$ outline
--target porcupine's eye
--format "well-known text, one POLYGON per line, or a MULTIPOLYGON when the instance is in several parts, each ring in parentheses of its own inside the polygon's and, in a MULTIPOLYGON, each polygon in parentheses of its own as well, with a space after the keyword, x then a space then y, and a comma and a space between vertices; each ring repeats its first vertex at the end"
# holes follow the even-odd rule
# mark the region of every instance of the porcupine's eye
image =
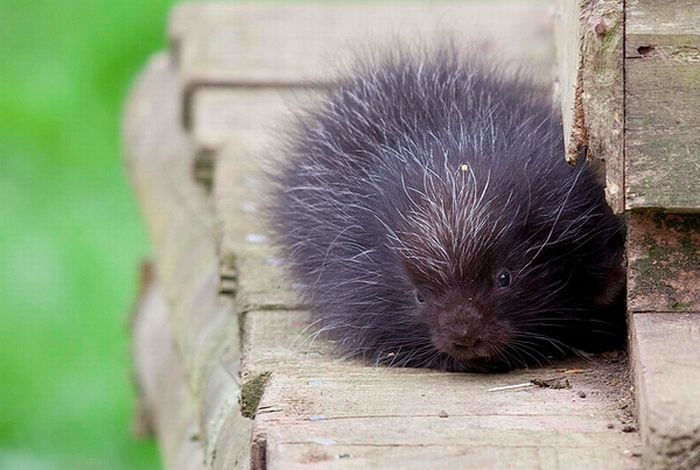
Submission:
POLYGON ((512 277, 510 272, 506 270, 500 272, 499 273, 496 277, 496 281, 495 282, 497 287, 502 288, 504 288, 510 285, 512 280, 512 277))
POLYGON ((415 290, 414 292, 415 302, 418 304, 423 304, 425 301, 424 297, 422 296, 418 290, 415 290))

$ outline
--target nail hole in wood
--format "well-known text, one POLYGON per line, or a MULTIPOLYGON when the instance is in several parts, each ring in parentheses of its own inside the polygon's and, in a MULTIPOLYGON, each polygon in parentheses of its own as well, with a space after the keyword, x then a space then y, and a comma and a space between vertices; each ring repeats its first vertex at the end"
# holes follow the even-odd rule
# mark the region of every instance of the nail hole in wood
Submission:
POLYGON ((642 56, 645 57, 651 56, 655 49, 655 47, 650 45, 648 46, 641 46, 637 48, 637 52, 642 56))

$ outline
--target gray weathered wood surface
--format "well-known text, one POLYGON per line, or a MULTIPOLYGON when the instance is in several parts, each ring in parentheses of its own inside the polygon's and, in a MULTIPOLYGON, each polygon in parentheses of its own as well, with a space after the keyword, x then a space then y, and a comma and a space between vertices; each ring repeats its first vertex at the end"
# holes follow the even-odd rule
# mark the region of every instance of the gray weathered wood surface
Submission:
POLYGON ((244 378, 270 373, 253 429, 255 442, 264 443, 268 468, 286 468, 320 466, 327 468, 607 468, 636 468, 639 460, 631 454, 640 451, 636 434, 621 433, 622 424, 616 417, 621 404, 614 397, 624 397, 628 385, 613 365, 576 361, 557 367, 499 375, 448 374, 404 369, 374 368, 337 360, 316 343, 297 335, 306 323, 304 313, 292 311, 250 311, 245 316, 245 342, 255 354, 244 359, 244 378), (566 375, 573 388, 561 390, 534 388, 489 393, 489 388, 526 382, 534 378, 548 378, 566 375), (608 373, 615 378, 609 382, 601 381, 608 373), (580 368, 585 372, 566 374, 580 368), (608 429, 608 423, 614 423, 615 429, 608 429))
POLYGON ((696 393, 700 385, 700 215, 669 215, 657 212, 643 213, 634 212, 629 216, 628 239, 628 301, 631 354, 637 391, 640 427, 645 445, 645 463, 647 468, 666 468, 692 469, 700 467, 700 394, 696 393))
POLYGON ((624 3, 625 15, 622 0, 559 0, 556 21, 560 91, 568 159, 575 162, 586 148, 591 158, 605 173, 606 195, 615 212, 639 209, 662 209, 673 212, 700 212, 700 60, 700 3, 696 1, 673 1, 637 0, 624 3))
MULTIPOLYGON (((548 2, 539 1, 531 2, 448 2, 411 1, 398 4, 390 2, 356 3, 304 3, 269 6, 260 4, 236 4, 221 2, 184 5, 174 10, 171 18, 170 35, 175 57, 180 67, 185 102, 186 122, 191 124, 193 90, 201 87, 236 86, 306 88, 331 83, 337 72, 347 65, 355 54, 374 45, 391 42, 410 46, 422 40, 445 40, 445 33, 451 34, 456 43, 480 55, 489 54, 497 61, 516 67, 523 66, 543 85, 551 84, 554 71, 552 60, 554 48, 551 39, 552 20, 547 11, 548 2)), ((209 150, 217 142, 206 133, 198 143, 209 150)), ((200 106, 217 105, 207 98, 198 98, 200 106)), ((212 117, 226 111, 207 111, 202 113, 212 117)))
POLYGON ((637 0, 623 2, 614 0, 561 0, 557 22, 559 67, 564 124, 570 158, 576 157, 579 145, 589 146, 592 158, 605 158, 607 198, 616 212, 628 211, 628 311, 632 362, 638 395, 640 427, 645 446, 645 466, 652 468, 695 468, 700 465, 700 400, 694 390, 700 388, 699 367, 688 365, 700 363, 697 332, 700 327, 700 224, 696 215, 665 215, 661 211, 681 213, 700 212, 700 16, 700 2, 637 0))
POLYGON ((607 200, 616 213, 624 212, 624 148, 623 144, 624 104, 623 50, 624 28, 623 0, 558 0, 557 6, 556 36, 559 92, 561 101, 567 161, 574 163, 587 156, 597 168, 601 181, 605 184, 607 200))
POLYGON ((138 379, 140 405, 144 413, 143 419, 148 421, 148 426, 158 434, 163 462, 166 468, 185 468, 194 470, 206 468, 204 464, 204 456, 199 445, 199 428, 196 417, 196 403, 192 398, 186 381, 182 364, 173 346, 170 324, 170 308, 164 294, 163 289, 157 279, 150 279, 144 285, 132 322, 133 338, 132 351, 136 360, 136 375, 138 379))
POLYGON ((697 386, 700 382, 700 370, 697 360, 700 355, 700 312, 684 313, 673 312, 669 313, 654 312, 650 313, 635 313, 630 316, 631 341, 633 353, 639 411, 639 420, 645 449, 643 462, 646 468, 663 469, 696 469, 700 467, 700 398, 697 392, 697 386))
POLYGON ((648 468, 700 468, 700 382, 700 235, 700 215, 666 215, 646 209, 662 209, 668 212, 700 212, 700 2, 675 0, 664 2, 648 0, 626 2, 625 65, 625 175, 626 207, 630 210, 628 234, 628 302, 634 373, 638 394, 640 427, 646 450, 644 462, 648 468))
MULTIPOLYGON (((164 370, 156 371, 147 366, 139 367, 141 384, 154 383, 147 395, 156 415, 168 417, 156 420, 158 436, 163 444, 164 458, 171 468, 187 469, 195 459, 190 455, 183 455, 178 444, 193 427, 188 414, 177 419, 180 409, 193 409, 200 460, 211 465, 218 454, 219 460, 247 461, 248 448, 237 444, 249 434, 250 422, 241 415, 238 405, 238 370, 240 363, 239 328, 237 316, 230 297, 220 295, 219 263, 213 206, 205 191, 192 178, 192 165, 195 154, 191 139, 180 127, 179 77, 169 55, 162 54, 153 59, 137 84, 129 100, 124 130, 129 171, 140 201, 155 248, 157 273, 169 311, 169 330, 144 327, 147 335, 170 335, 176 356, 170 354, 158 363, 164 370), (157 377, 169 375, 171 369, 180 367, 184 386, 179 385, 179 376, 173 371, 172 383, 157 377), (174 390, 178 390, 176 398, 169 399, 174 390)), ((146 344, 139 343, 142 351, 137 360, 142 363, 153 353, 146 344)), ((156 344, 165 344, 170 340, 161 338, 148 340, 156 344)))
POLYGON ((681 0, 658 1, 654 0, 637 0, 627 2, 625 61, 626 83, 626 205, 628 209, 658 208, 676 212, 700 212, 700 2, 681 0))
POLYGON ((357 49, 357 40, 362 38, 365 46, 391 40, 406 44, 422 37, 427 39, 444 38, 444 32, 454 32, 456 41, 477 45, 481 51, 496 54, 498 60, 528 59, 527 63, 546 84, 551 77, 551 19, 542 13, 547 6, 545 1, 523 2, 448 2, 412 1, 399 4, 393 2, 305 3, 270 5, 217 2, 184 5, 174 10, 170 24, 170 40, 178 45, 175 50, 182 72, 185 87, 207 84, 307 85, 332 79, 337 66, 345 64, 357 49))

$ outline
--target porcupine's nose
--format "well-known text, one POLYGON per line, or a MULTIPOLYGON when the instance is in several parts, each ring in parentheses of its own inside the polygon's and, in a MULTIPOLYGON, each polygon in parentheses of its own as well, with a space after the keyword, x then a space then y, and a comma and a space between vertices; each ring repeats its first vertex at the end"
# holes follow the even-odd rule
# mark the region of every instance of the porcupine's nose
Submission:
POLYGON ((434 340, 436 345, 440 349, 459 361, 467 361, 479 358, 488 357, 489 351, 488 342, 486 336, 487 330, 482 313, 470 303, 466 302, 461 298, 457 297, 450 302, 457 307, 443 309, 438 317, 438 329, 434 340))
POLYGON ((450 348, 454 356, 459 358, 466 359, 488 356, 488 348, 483 333, 483 329, 476 318, 471 318, 471 325, 456 325, 449 337, 450 348))

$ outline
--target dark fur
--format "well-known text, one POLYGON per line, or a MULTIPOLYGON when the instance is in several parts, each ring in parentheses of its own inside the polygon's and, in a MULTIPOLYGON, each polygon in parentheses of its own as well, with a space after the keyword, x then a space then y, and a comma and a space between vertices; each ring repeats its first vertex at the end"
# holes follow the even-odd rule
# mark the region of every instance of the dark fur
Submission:
POLYGON ((546 94, 521 77, 464 60, 448 48, 428 53, 398 54, 357 65, 318 105, 300 113, 283 149, 284 156, 276 176, 269 218, 278 244, 313 311, 315 326, 347 356, 360 356, 380 364, 463 370, 479 370, 536 363, 578 349, 597 350, 623 338, 623 233, 621 221, 612 214, 590 168, 565 164, 561 122, 546 94))

